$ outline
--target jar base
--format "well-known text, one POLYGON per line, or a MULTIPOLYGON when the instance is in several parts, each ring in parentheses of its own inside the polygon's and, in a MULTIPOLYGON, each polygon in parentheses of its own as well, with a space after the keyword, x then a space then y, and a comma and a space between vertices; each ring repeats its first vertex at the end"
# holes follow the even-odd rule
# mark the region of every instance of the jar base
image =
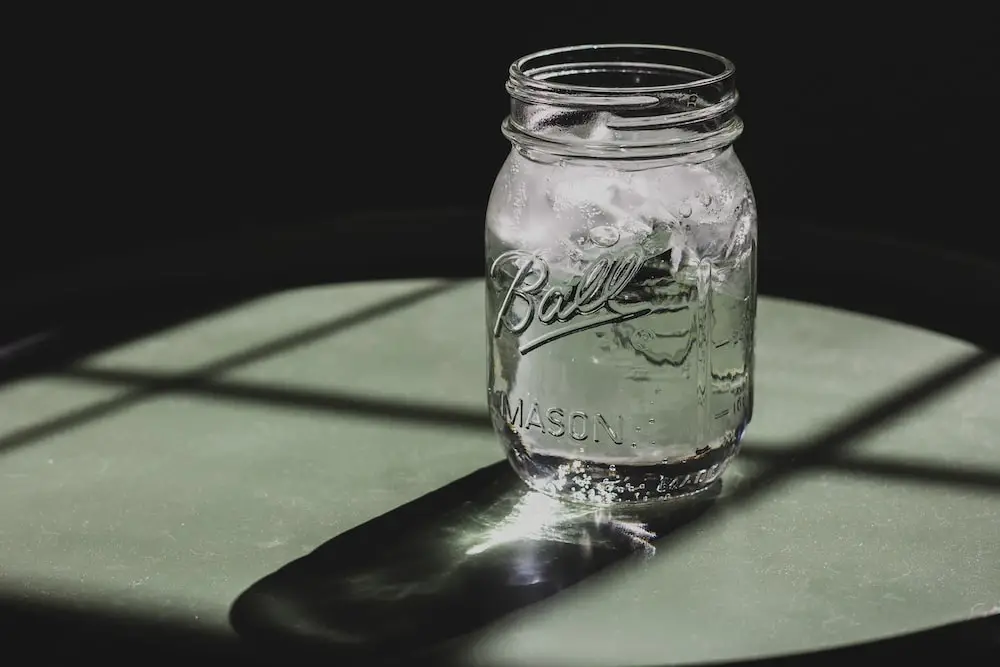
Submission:
POLYGON ((606 506, 610 505, 654 503, 690 497, 712 487, 739 451, 740 441, 736 440, 730 444, 709 451, 703 454, 674 462, 661 462, 649 465, 619 464, 578 459, 530 452, 518 442, 505 443, 508 460, 519 477, 532 489, 546 495, 577 503, 606 506))

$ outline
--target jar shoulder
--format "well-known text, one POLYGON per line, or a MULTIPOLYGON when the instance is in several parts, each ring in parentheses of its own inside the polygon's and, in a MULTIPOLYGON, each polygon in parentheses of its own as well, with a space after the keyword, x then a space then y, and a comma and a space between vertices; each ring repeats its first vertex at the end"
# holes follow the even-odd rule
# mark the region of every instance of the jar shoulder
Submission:
POLYGON ((510 151, 495 180, 487 209, 487 226, 513 222, 519 226, 550 225, 554 219, 583 224, 589 227, 600 224, 624 223, 628 219, 709 221, 739 215, 749 215, 756 220, 756 205, 749 176, 734 149, 730 147, 712 158, 695 162, 669 164, 647 168, 610 163, 566 162, 562 161, 542 162, 529 159, 516 150, 510 151))

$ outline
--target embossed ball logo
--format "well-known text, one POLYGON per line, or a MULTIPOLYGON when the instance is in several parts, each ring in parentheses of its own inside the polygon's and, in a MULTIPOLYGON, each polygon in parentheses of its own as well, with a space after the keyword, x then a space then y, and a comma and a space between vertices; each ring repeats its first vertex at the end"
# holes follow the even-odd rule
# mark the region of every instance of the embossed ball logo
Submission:
POLYGON ((493 287, 504 294, 493 327, 493 336, 499 336, 504 329, 516 336, 524 334, 534 322, 549 326, 559 323, 564 325, 522 342, 518 349, 523 355, 547 343, 577 332, 611 323, 621 322, 648 314, 653 311, 648 303, 625 303, 619 299, 622 292, 635 279, 645 259, 641 248, 634 248, 615 257, 607 256, 594 262, 564 285, 550 285, 550 269, 545 260, 529 251, 513 250, 500 254, 491 265, 489 277, 493 287), (501 281, 504 276, 512 276, 508 285, 501 281))

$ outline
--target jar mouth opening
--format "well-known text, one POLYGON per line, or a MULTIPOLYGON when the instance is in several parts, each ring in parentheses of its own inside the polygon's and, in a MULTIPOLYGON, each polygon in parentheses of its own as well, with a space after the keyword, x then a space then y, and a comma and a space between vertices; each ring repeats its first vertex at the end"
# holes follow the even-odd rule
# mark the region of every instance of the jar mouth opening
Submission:
POLYGON ((666 94, 722 86, 735 75, 735 66, 729 59, 711 52, 679 46, 639 44, 606 44, 562 47, 536 52, 518 59, 510 66, 508 88, 513 96, 543 99, 551 104, 557 101, 600 104, 600 98, 607 98, 607 104, 642 103, 644 98, 652 104, 666 94))
POLYGON ((506 88, 511 98, 511 111, 504 125, 504 133, 520 149, 564 157, 605 158, 620 160, 654 159, 720 150, 737 139, 743 127, 735 112, 739 97, 735 84, 735 66, 727 58, 705 51, 677 46, 633 44, 605 44, 554 48, 524 56, 511 64, 506 88))

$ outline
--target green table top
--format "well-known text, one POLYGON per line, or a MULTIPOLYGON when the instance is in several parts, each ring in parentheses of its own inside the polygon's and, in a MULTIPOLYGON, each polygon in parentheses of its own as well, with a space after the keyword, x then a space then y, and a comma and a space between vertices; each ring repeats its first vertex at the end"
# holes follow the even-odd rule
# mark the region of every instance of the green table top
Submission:
MULTIPOLYGON (((486 418, 481 282, 398 281, 300 289, 260 299, 86 358, 72 367, 7 383, 0 392, 0 594, 143 616, 233 635, 229 611, 269 574, 321 546, 336 551, 340 534, 503 459, 486 418)), ((798 653, 907 633, 1000 611, 1000 363, 966 343, 893 322, 795 302, 762 298, 759 310, 756 409, 743 451, 711 506, 675 531, 652 540, 653 528, 618 518, 631 546, 608 548, 634 552, 555 594, 522 606, 439 649, 478 665, 574 664, 578 666, 693 663, 798 653)), ((502 585, 530 587, 532 544, 581 540, 581 517, 523 490, 500 465, 491 470, 479 518, 460 506, 420 520, 425 533, 450 521, 450 533, 425 538, 462 569, 493 552, 490 568, 508 565, 522 578, 502 585)), ((436 599, 429 579, 373 586, 362 565, 323 575, 358 599, 367 590, 387 604, 436 599)), ((394 542, 398 534, 368 534, 371 561, 416 558, 394 542)), ((433 585, 446 588, 449 568, 437 563, 433 585)), ((535 577, 548 576, 558 564, 536 564, 535 577)))

